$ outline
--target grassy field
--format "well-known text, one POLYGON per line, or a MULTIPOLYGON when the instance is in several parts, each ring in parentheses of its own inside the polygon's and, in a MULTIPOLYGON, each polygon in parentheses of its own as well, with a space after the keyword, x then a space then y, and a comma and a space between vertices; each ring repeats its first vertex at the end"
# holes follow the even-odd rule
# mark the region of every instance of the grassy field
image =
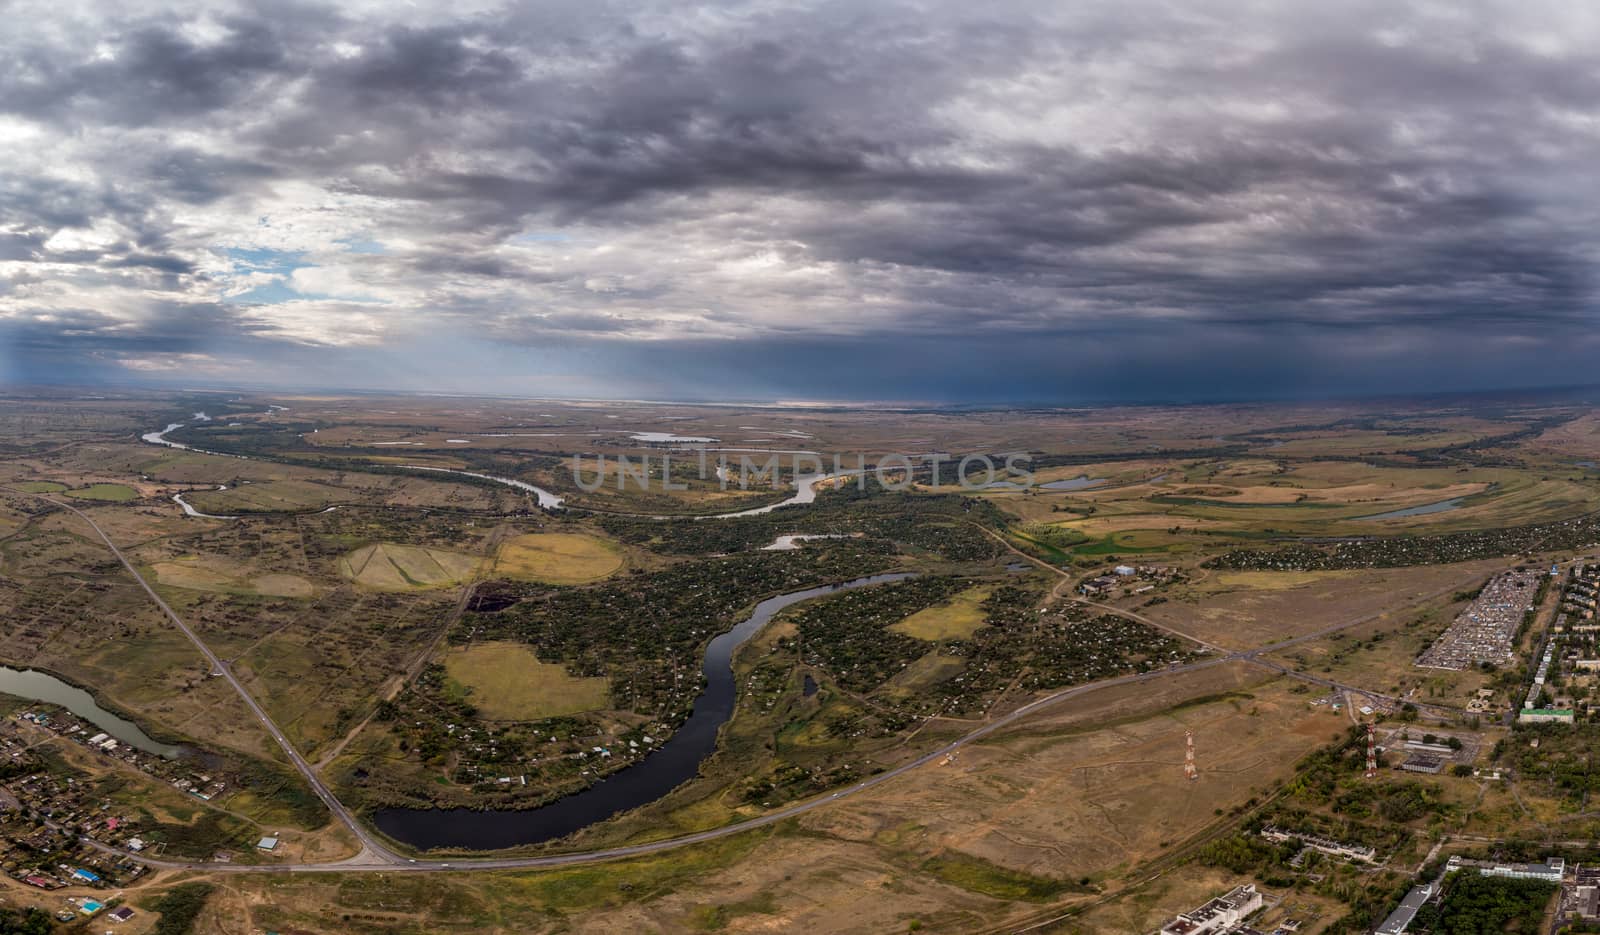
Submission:
POLYGON ((449 652, 443 660, 449 677, 462 688, 467 698, 486 719, 510 721, 534 720, 605 709, 610 704, 607 679, 573 677, 560 665, 540 662, 525 645, 506 642, 488 642, 449 652))
POLYGON ((67 485, 52 481, 24 481, 13 484, 17 489, 32 493, 52 493, 63 492, 68 489, 67 485))
POLYGON ((138 498, 138 492, 133 488, 122 484, 104 483, 97 483, 84 487, 65 491, 65 495, 73 498, 91 500, 111 502, 126 502, 138 498))
MULTIPOLYGON (((1297 756, 1341 730, 1339 718, 1312 711, 1280 683, 1240 682, 1250 671, 1219 668, 1157 683, 1101 692, 965 751, 952 763, 930 766, 791 822, 661 855, 573 868, 438 876, 429 880, 322 875, 229 878, 248 893, 256 926, 308 932, 504 933, 534 931, 745 932, 960 932, 982 930, 1082 891, 1084 875, 1093 887, 1113 887, 1127 870, 1216 820, 1215 809, 1232 807, 1291 773, 1297 756), (1183 730, 1193 728, 1205 757, 1199 784, 1182 780, 1183 730), (1108 705, 1121 715, 1107 721, 1108 705)), ((1094 931, 1146 931, 1167 915, 1199 904, 1234 881, 1205 870, 1123 911, 1107 908, 1094 931)), ((704 827, 707 822, 684 815, 659 818, 658 826, 704 827)), ((694 805, 725 816, 708 801, 694 805)))
POLYGON ((316 593, 316 588, 308 579, 297 575, 277 573, 246 577, 215 567, 213 562, 176 560, 153 563, 150 567, 161 584, 193 590, 259 594, 264 596, 302 598, 311 597, 316 593))
POLYGON ((1224 646, 1245 648, 1263 645, 1342 622, 1352 622, 1443 590, 1445 600, 1452 591, 1473 588, 1506 564, 1498 559, 1456 565, 1367 571, 1307 572, 1215 572, 1195 582, 1167 591, 1168 601, 1141 611, 1161 623, 1224 646))
POLYGON ((320 509, 337 500, 350 498, 348 494, 335 487, 315 482, 296 480, 281 480, 237 485, 225 490, 197 491, 186 495, 186 499, 203 512, 226 514, 249 512, 292 512, 320 509))
POLYGON ((495 560, 494 574, 555 584, 574 584, 587 583, 608 577, 624 567, 624 555, 620 548, 604 540, 592 536, 562 533, 524 534, 507 541, 501 548, 495 560))
POLYGON ((442 549, 387 543, 377 543, 355 550, 339 560, 339 573, 366 586, 382 590, 409 590, 457 584, 471 575, 478 563, 477 557, 442 549))
POLYGON ((891 630, 929 641, 939 641, 951 639, 966 639, 984 625, 985 613, 981 605, 990 593, 990 588, 979 586, 959 593, 947 603, 920 611, 890 626, 891 630))

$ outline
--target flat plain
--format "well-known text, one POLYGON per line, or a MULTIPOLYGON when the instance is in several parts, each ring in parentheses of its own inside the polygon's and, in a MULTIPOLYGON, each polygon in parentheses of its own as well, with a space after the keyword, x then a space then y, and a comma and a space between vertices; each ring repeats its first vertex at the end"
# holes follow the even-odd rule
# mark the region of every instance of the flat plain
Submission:
MULTIPOLYGON (((912 582, 825 596, 784 611, 735 655, 735 710, 696 779, 622 816, 510 854, 526 856, 668 840, 809 802, 819 806, 778 824, 643 857, 557 870, 469 870, 470 851, 405 855, 464 862, 446 873, 253 874, 210 863, 180 876, 215 883, 195 931, 405 932, 648 931, 1002 931, 1049 919, 1054 931, 1143 931, 1239 882, 1272 880, 1312 933, 1354 931, 1415 869, 1433 841, 1547 837, 1595 830, 1557 777, 1490 780, 1533 736, 1500 723, 1526 668, 1441 674, 1412 664, 1477 587, 1504 568, 1581 560, 1600 493, 1593 411, 1566 400, 1444 406, 1433 401, 1072 410, 782 409, 632 403, 150 393, 107 399, 18 395, 0 414, 14 444, 0 472, 0 663, 52 672, 157 737, 198 751, 226 793, 200 800, 59 736, 47 774, 106 784, 106 802, 173 848, 269 865, 337 861, 358 851, 243 704, 103 547, 87 516, 224 662, 341 800, 364 817, 388 806, 521 810, 550 803, 648 757, 693 710, 705 644, 765 597, 887 570, 917 572, 912 582), (787 468, 806 452, 871 462, 893 451, 1027 451, 1038 485, 968 490, 918 464, 908 493, 847 481, 805 506, 737 518, 703 517, 777 503, 787 489, 728 490, 699 472, 700 447, 757 449, 787 468), (1350 732, 1366 719, 1469 737, 1467 774, 1360 776, 1350 732), (1382 841, 1381 870, 1238 863, 1266 819, 1382 841), (671 458, 682 489, 619 487, 616 456, 671 458), (611 458, 603 488, 584 490, 569 461, 573 450, 611 458), (569 509, 546 513, 527 489, 420 467, 514 479, 563 496, 569 509), (920 757, 1020 711, 1019 719, 918 766, 920 757), (143 443, 137 436, 174 421, 187 451, 143 443), (792 550, 763 551, 782 535, 815 535, 792 550), (251 841, 276 834, 283 850, 257 854, 251 841), (1182 773, 1191 734, 1200 778, 1182 773), (233 519, 186 516, 174 494, 201 511, 233 519), (1468 711, 1484 690, 1497 707, 1468 711)), ((159 869, 124 886, 146 919, 181 874, 159 869)), ((1525 660, 1556 610, 1548 603, 1521 642, 1525 660)), ((13 875, 0 875, 8 900, 44 902, 13 875)), ((1585 720, 1569 737, 1576 758, 1592 729, 1585 720)))

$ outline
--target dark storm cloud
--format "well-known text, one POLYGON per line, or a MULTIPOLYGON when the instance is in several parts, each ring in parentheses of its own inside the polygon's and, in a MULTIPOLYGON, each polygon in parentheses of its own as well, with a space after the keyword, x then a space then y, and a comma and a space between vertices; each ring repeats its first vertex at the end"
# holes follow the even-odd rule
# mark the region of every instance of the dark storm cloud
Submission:
MULTIPOLYGON (((1278 367, 1386 379, 1362 357, 1380 346, 1398 375, 1407 356, 1449 343, 1458 368, 1504 369, 1507 346, 1552 348, 1552 381, 1579 376, 1569 334, 1593 325, 1597 190, 1589 178, 1600 100, 1596 27, 1567 8, 1488 3, 1452 11, 1419 4, 1305 5, 950 4, 670 5, 546 3, 505 8, 233 4, 178 14, 164 8, 43 6, 0 39, 0 128, 0 305, 5 341, 103 360, 209 353, 276 361, 284 348, 339 347, 340 360, 399 353, 420 335, 446 328, 517 346, 589 346, 584 365, 643 380, 641 361, 703 361, 763 392, 782 393, 831 360, 896 360, 884 387, 923 382, 910 396, 973 393, 963 350, 1013 360, 1028 393, 1072 395, 1047 354, 1094 354, 1093 377, 1161 387, 1230 369, 1276 387, 1278 367), (1183 364, 1184 351, 1207 355, 1204 369, 1183 364)), ((837 377, 859 397, 872 371, 858 365, 837 377)), ((1451 369, 1414 366, 1403 377, 1449 382, 1451 369)))

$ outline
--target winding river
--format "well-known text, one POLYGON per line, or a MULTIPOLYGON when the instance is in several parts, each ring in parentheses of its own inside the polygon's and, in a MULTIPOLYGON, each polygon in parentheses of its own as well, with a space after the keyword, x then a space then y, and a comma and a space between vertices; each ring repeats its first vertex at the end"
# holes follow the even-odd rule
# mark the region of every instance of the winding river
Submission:
MULTIPOLYGON (((183 493, 173 495, 172 500, 179 505, 187 516, 202 518, 208 518, 229 520, 238 519, 235 515, 210 514, 197 510, 193 506, 183 499, 183 493)), ((226 485, 219 485, 215 488, 219 491, 227 489, 226 485)))
POLYGON ((561 497, 534 485, 519 480, 467 471, 417 465, 402 465, 409 470, 418 470, 466 476, 500 483, 535 494, 539 507, 552 510, 561 508, 564 501, 561 497))
MULTIPOLYGON (((760 507, 728 513, 697 515, 656 515, 649 518, 662 520, 679 519, 723 519, 762 515, 786 506, 811 504, 817 499, 817 485, 864 473, 861 469, 832 473, 812 473, 797 476, 794 481, 795 493, 782 501, 760 507)), ((562 509, 565 501, 561 496, 537 486, 517 479, 462 470, 410 464, 401 466, 405 469, 457 475, 495 482, 535 494, 539 507, 550 510, 562 509)), ((169 424, 162 430, 144 433, 141 437, 144 442, 200 453, 254 460, 248 456, 209 451, 168 439, 165 435, 189 423, 178 422, 169 424)), ((238 517, 203 514, 176 496, 174 500, 185 510, 186 515, 222 519, 234 519, 238 517)), ((196 421, 206 420, 203 413, 195 413, 196 421)), ((725 469, 719 466, 717 476, 722 477, 725 469)))
POLYGON ((775 596, 757 604, 750 616, 708 643, 702 669, 707 684, 695 701, 691 716, 666 742, 637 763, 608 776, 588 788, 538 808, 526 810, 497 810, 384 808, 373 814, 373 824, 387 836, 420 849, 496 850, 556 840, 627 811, 654 802, 698 775, 700 766, 716 749, 719 732, 735 710, 736 688, 730 660, 737 648, 761 630, 777 612, 801 601, 839 591, 915 577, 913 573, 883 573, 836 584, 810 588, 775 596))
MULTIPOLYGON (((487 480, 503 484, 535 494, 539 507, 547 509, 559 509, 564 502, 562 498, 542 488, 519 480, 466 471, 417 465, 403 465, 407 469, 453 474, 487 480)), ((165 435, 189 423, 169 423, 164 429, 143 434, 140 438, 145 442, 199 453, 253 460, 247 456, 208 451, 168 439, 165 435)), ((189 516, 222 519, 235 519, 238 517, 207 514, 199 512, 182 500, 180 493, 173 498, 189 516)), ((210 421, 203 413, 195 413, 196 421, 210 421)))

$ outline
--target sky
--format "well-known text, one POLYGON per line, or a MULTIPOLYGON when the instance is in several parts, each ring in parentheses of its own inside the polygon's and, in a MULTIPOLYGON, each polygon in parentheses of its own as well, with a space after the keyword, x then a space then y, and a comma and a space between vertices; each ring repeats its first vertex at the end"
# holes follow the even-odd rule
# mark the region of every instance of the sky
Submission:
POLYGON ((1142 2, 568 2, 155 3, 0 0, 0 381, 240 385, 664 399, 878 399, 984 403, 1223 399, 1382 394, 1598 382, 1593 269, 1600 243, 1600 6, 1567 2, 1142 2))

